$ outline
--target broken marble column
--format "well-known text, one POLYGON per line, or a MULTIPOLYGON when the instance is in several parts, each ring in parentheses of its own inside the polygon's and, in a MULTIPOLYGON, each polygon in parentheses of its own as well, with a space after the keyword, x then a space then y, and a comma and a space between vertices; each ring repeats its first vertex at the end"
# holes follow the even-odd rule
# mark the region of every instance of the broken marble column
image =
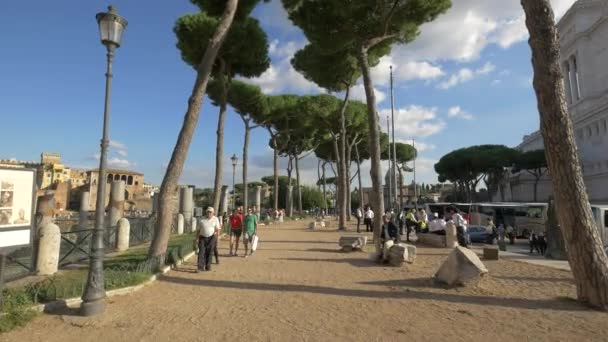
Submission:
POLYGON ((445 230, 446 234, 446 247, 449 248, 454 248, 459 245, 458 244, 457 237, 457 232, 455 224, 451 221, 447 222, 445 230))
POLYGON ((116 242, 116 251, 121 252, 128 250, 129 246, 130 238, 130 224, 127 218, 124 217, 119 220, 117 225, 116 242))
POLYGON ((189 232, 191 231, 193 208, 193 187, 186 187, 181 189, 180 198, 180 211, 183 215, 184 221, 184 230, 189 232))
POLYGON ((125 183, 122 181, 114 181, 111 183, 110 200, 110 212, 108 226, 113 228, 117 226, 118 222, 124 215, 125 188, 125 183))
POLYGON ((179 213, 177 219, 177 233, 178 235, 182 235, 184 232, 184 220, 185 222, 184 215, 181 213, 179 213))
POLYGON ((463 286, 474 285, 481 280, 484 275, 488 274, 488 270, 478 257, 476 253, 469 249, 457 245, 452 251, 440 267, 434 277, 437 282, 451 286, 463 286))
POLYGON ((59 227, 53 223, 48 222, 39 229, 39 240, 37 257, 36 262, 36 271, 38 275, 51 275, 57 272, 59 263, 59 259, 61 239, 61 235, 59 227))
POLYGON ((257 186, 256 188, 255 203, 257 209, 261 214, 262 209, 261 196, 262 187, 261 186, 257 186))
POLYGON ((79 212, 79 229, 86 229, 88 221, 89 207, 90 203, 89 201, 90 193, 88 192, 83 192, 81 195, 80 207, 79 212))

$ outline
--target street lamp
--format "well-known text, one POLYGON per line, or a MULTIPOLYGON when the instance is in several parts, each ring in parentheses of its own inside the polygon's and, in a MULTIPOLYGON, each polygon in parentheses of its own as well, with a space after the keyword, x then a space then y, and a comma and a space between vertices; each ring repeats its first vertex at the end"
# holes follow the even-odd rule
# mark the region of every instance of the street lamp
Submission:
POLYGON ((80 313, 84 316, 91 316, 103 312, 105 308, 105 297, 103 265, 104 249, 103 236, 106 192, 107 154, 109 143, 108 133, 109 127, 110 96, 114 50, 120 46, 123 32, 127 25, 127 21, 117 14, 114 6, 108 6, 108 12, 97 13, 96 17, 99 27, 102 44, 107 48, 107 63, 103 131, 102 135, 98 185, 97 192, 95 225, 92 236, 90 263, 86 287, 82 299, 80 313))
POLYGON ((235 179, 235 175, 236 167, 238 162, 238 158, 235 153, 231 158, 233 169, 233 209, 237 208, 236 207, 236 198, 235 179))

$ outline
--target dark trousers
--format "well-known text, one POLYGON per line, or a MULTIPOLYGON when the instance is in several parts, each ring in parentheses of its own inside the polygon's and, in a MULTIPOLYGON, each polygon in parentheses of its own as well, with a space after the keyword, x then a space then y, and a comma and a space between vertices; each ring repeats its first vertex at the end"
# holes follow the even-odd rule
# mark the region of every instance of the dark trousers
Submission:
POLYGON ((199 240, 198 268, 200 270, 210 269, 211 263, 211 252, 213 251, 216 244, 216 238, 214 234, 210 237, 200 237, 199 240))
POLYGON ((459 245, 463 247, 467 247, 468 243, 467 242, 466 234, 463 227, 462 226, 458 226, 457 229, 457 238, 459 245))
POLYGON ((366 226, 366 232, 373 232, 373 223, 372 219, 368 218, 366 218, 364 219, 364 223, 366 226))
POLYGON ((216 237, 214 245, 214 249, 213 250, 216 262, 216 264, 219 264, 219 258, 217 238, 216 237))
POLYGON ((360 223, 361 219, 360 217, 356 217, 357 221, 357 231, 359 234, 360 230, 360 223))

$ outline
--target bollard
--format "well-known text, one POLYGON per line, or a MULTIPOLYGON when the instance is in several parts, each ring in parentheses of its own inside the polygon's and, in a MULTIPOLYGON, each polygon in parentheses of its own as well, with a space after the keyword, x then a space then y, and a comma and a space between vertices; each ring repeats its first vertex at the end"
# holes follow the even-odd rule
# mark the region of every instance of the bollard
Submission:
POLYGON ((180 213, 182 213, 184 218, 184 227, 186 231, 191 231, 191 226, 193 210, 193 187, 186 187, 181 189, 180 198, 180 213))
POLYGON ((184 232, 184 215, 181 213, 178 214, 177 227, 177 233, 178 235, 182 235, 184 232))
POLYGON ((36 263, 36 270, 38 275, 51 275, 57 272, 58 269, 61 240, 61 235, 59 227, 52 223, 48 223, 40 228, 39 235, 39 240, 38 253, 36 263))
POLYGON ((261 212, 262 208, 261 203, 261 192, 262 188, 261 186, 257 186, 256 189, 256 195, 255 200, 256 200, 255 204, 258 211, 261 212))
POLYGON ((116 250, 120 252, 126 251, 129 247, 130 237, 130 224, 127 218, 122 217, 118 222, 117 226, 118 225, 116 237, 116 250))

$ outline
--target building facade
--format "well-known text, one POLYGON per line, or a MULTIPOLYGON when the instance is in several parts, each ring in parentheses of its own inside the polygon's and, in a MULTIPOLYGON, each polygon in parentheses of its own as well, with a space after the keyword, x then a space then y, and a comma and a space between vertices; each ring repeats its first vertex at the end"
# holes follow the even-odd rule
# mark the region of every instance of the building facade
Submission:
MULTIPOLYGON (((561 69, 563 73, 569 112, 574 125, 575 137, 587 190, 591 202, 608 202, 608 0, 577 0, 557 24, 560 40, 561 69)), ((501 198, 517 201, 533 201, 535 178, 523 171, 511 176, 501 198)), ((524 137, 517 149, 524 152, 544 148, 543 139, 538 131, 524 137)), ((537 185, 537 201, 547 201, 552 192, 551 184, 549 176, 544 176, 537 185)))
MULTIPOLYGON (((131 202, 131 206, 128 206, 127 209, 131 209, 128 207, 137 207, 136 203, 141 199, 147 198, 147 199, 151 206, 150 197, 144 187, 144 176, 142 173, 126 170, 112 169, 108 169, 105 181, 106 183, 106 206, 108 205, 110 196, 110 185, 112 181, 123 181, 125 184, 125 202, 127 203, 131 202)), ((87 174, 89 182, 87 191, 89 192, 89 203, 92 211, 96 207, 97 195, 97 190, 99 179, 99 169, 87 170, 87 174)))

